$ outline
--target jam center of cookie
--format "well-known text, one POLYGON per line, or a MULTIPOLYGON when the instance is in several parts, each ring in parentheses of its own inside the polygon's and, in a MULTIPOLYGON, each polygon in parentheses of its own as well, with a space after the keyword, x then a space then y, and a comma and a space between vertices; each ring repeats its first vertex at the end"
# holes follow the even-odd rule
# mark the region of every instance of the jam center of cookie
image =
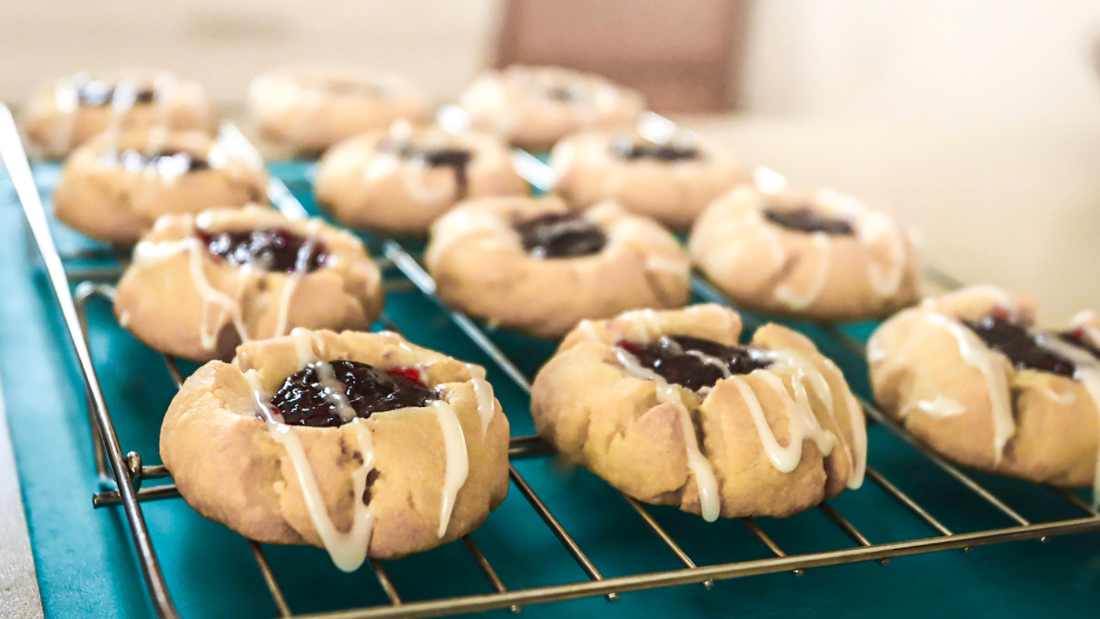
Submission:
POLYGON ((310 239, 284 228, 222 232, 197 231, 198 237, 212 255, 225 260, 235 266, 251 265, 267 271, 298 272, 311 272, 324 265, 328 258, 327 247, 318 239, 310 239))
POLYGON ((988 316, 977 322, 964 322, 987 346, 1006 355, 1016 368, 1023 369, 1032 369, 1044 371, 1071 378, 1075 376, 1076 366, 1072 361, 1042 345, 1042 336, 1031 332, 1027 329, 997 316, 988 316))
POLYGON ((77 98, 81 105, 96 107, 103 106, 117 102, 128 107, 137 104, 148 104, 153 102, 157 96, 155 90, 149 86, 140 86, 130 81, 123 81, 116 84, 101 80, 91 80, 78 83, 75 87, 77 98))
POLYGON ((455 177, 457 198, 461 199, 466 196, 468 185, 468 167, 473 158, 473 153, 469 150, 457 147, 424 147, 405 142, 388 140, 381 143, 379 148, 386 152, 391 152, 404 159, 409 160, 428 167, 446 167, 452 169, 455 177))
POLYGON ((124 151, 112 150, 104 151, 101 156, 101 160, 111 165, 119 166, 130 171, 138 171, 155 170, 158 174, 169 175, 178 175, 190 172, 196 172, 211 169, 209 161, 186 152, 171 150, 165 150, 149 153, 129 149, 124 151))
POLYGON ((280 412, 286 424, 320 427, 336 427, 345 423, 340 413, 341 408, 350 407, 358 418, 369 418, 372 414, 404 408, 424 407, 438 398, 434 392, 420 382, 419 370, 409 368, 383 370, 361 362, 338 360, 329 362, 316 362, 290 376, 271 400, 271 404, 280 412))
POLYGON ((1083 328, 1076 329, 1058 334, 1059 339, 1087 352, 1100 362, 1100 348, 1090 342, 1086 337, 1083 328))
POLYGON ((845 219, 827 217, 811 207, 803 207, 793 210, 765 208, 763 212, 764 217, 771 222, 782 227, 800 232, 810 233, 821 232, 832 235, 853 235, 855 230, 851 222, 845 219))
POLYGON ((579 257, 595 254, 601 251, 607 242, 606 234, 579 213, 549 213, 514 225, 521 237, 524 248, 534 259, 579 257))
POLYGON ((563 103, 573 103, 579 100, 579 95, 575 88, 566 85, 558 84, 547 87, 543 90, 543 94, 547 99, 563 103))
POLYGON ((708 340, 684 335, 665 336, 653 343, 642 343, 625 340, 618 342, 617 346, 633 355, 641 366, 651 370, 669 382, 677 384, 694 391, 714 386, 720 379, 736 374, 746 374, 758 369, 767 368, 770 364, 757 349, 728 346, 708 340))
POLYGON ((630 139, 624 139, 613 143, 611 152, 621 158, 630 161, 635 161, 641 159, 650 159, 665 162, 689 161, 699 159, 700 153, 695 145, 680 143, 667 143, 663 144, 645 141, 640 142, 630 139))

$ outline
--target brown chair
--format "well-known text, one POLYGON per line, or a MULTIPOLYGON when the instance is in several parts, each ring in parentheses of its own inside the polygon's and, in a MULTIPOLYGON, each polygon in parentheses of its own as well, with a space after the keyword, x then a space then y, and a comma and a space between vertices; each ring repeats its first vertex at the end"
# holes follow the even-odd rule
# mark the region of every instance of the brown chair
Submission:
POLYGON ((714 112, 736 108, 740 56, 747 22, 748 0, 506 0, 494 65, 500 67, 515 64, 550 64, 595 72, 641 91, 654 110, 666 112, 714 112))

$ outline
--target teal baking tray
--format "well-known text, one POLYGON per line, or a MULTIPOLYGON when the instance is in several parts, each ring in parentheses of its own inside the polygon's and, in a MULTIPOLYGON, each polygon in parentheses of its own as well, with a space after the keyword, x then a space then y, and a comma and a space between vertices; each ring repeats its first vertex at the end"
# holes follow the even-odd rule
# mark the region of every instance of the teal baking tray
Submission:
MULTIPOLYGON (((0 370, 40 589, 47 617, 253 617, 331 613, 332 617, 429 616, 522 606, 523 616, 684 617, 820 617, 1029 616, 1096 617, 1100 575, 1100 520, 1081 494, 957 469, 931 458, 887 423, 868 427, 871 474, 861 490, 846 492, 827 505, 787 519, 723 520, 711 524, 672 508, 634 505, 589 472, 560 464, 534 438, 524 385, 554 350, 555 343, 492 328, 447 311, 432 294, 415 260, 419 243, 362 235, 376 256, 385 256, 386 318, 375 327, 398 329, 414 342, 484 366, 512 425, 514 478, 509 497, 467 541, 344 574, 317 548, 263 546, 262 556, 286 604, 277 604, 249 542, 200 516, 155 478, 160 419, 176 388, 163 358, 134 339, 115 322, 106 299, 92 293, 85 304, 89 350, 121 449, 141 453, 149 476, 142 485, 140 510, 173 606, 153 596, 127 513, 115 504, 114 477, 98 475, 92 446, 86 387, 68 330, 16 199, 0 188, 0 286, 0 370)), ((868 396, 865 366, 857 349, 874 325, 868 323, 830 328, 784 321, 809 336, 842 367, 859 396, 868 396)), ((118 268, 109 250, 51 223, 51 229, 71 275, 105 280, 118 268)), ((308 162, 271 163, 270 170, 313 215, 308 162)), ((46 203, 58 171, 53 164, 34 168, 39 190, 46 203)), ((695 301, 725 301, 703 281, 695 281, 695 301)), ((750 330, 766 318, 746 313, 750 330)))

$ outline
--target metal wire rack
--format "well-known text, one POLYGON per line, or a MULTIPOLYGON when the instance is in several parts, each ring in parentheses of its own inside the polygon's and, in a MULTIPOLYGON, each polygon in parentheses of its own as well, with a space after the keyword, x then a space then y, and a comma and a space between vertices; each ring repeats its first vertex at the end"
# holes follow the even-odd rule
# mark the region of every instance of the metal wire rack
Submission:
MULTIPOLYGON (((391 604, 308 616, 331 619, 438 616, 505 608, 517 613, 521 606, 595 596, 615 601, 622 593, 697 582, 708 589, 718 580, 785 571, 801 574, 805 569, 872 560, 884 565, 895 557, 953 549, 968 551, 980 545, 1100 530, 1100 513, 1074 493, 1053 486, 1049 490, 1080 512, 1082 517, 1034 524, 963 470, 939 457, 883 415, 871 402, 861 401, 867 417, 900 438, 991 507, 1017 524, 1009 527, 957 534, 869 463, 866 477, 935 534, 925 537, 875 545, 827 501, 817 508, 854 543, 849 548, 789 555, 751 518, 741 519, 745 527, 771 551, 771 558, 699 566, 642 503, 623 495, 637 517, 683 565, 679 569, 606 578, 514 465, 509 470, 512 484, 587 576, 585 581, 510 590, 470 535, 461 539, 494 593, 405 603, 382 563, 373 559, 369 563, 391 604)), ((94 493, 94 507, 122 505, 150 598, 159 617, 178 617, 140 504, 179 496, 174 484, 142 485, 146 481, 170 477, 163 465, 145 465, 140 453, 123 451, 97 375, 88 340, 87 304, 94 296, 113 300, 114 288, 106 282, 118 275, 118 269, 71 269, 67 271, 56 245, 18 133, 8 110, 0 105, 0 147, 57 300, 85 382, 96 470, 102 483, 113 487, 94 493)), ((530 379, 473 319, 446 306, 435 293, 434 281, 403 243, 387 238, 381 245, 383 255, 401 277, 387 280, 389 286, 411 285, 421 292, 522 391, 530 391, 530 379)), ((247 541, 280 617, 292 617, 292 612, 261 545, 247 541)), ((553 451, 536 436, 512 437, 508 454, 512 460, 547 456, 553 451)), ((281 181, 273 177, 268 193, 277 208, 290 217, 305 217, 306 211, 281 181)), ((550 176, 542 163, 525 153, 517 153, 517 167, 527 167, 529 180, 541 190, 550 176)), ((693 275, 692 288, 698 297, 732 306, 709 282, 693 275)), ((862 355, 862 344, 838 329, 826 328, 830 337, 853 353, 862 355)), ((164 356, 167 371, 178 387, 184 379, 174 357, 164 356)), ((222 135, 242 148, 251 148, 246 139, 230 126, 222 135)), ((952 278, 934 270, 925 275, 947 288, 958 284, 952 278)), ((397 331, 396 322, 383 314, 383 327, 397 331)), ((745 313, 747 327, 758 327, 763 322, 745 313)))

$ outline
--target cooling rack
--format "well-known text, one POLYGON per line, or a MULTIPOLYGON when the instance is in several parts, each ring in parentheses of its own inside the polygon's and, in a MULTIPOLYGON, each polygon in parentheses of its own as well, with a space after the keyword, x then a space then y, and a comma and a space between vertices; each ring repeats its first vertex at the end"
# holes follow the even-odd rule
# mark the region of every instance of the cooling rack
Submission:
MULTIPOLYGON (((842 548, 789 554, 754 518, 740 519, 745 529, 771 556, 747 560, 697 563, 686 550, 679 531, 663 523, 662 508, 649 507, 627 497, 622 497, 636 521, 676 563, 676 568, 607 577, 516 464, 524 460, 548 457, 553 451, 535 435, 512 437, 510 475, 513 489, 586 577, 582 580, 540 583, 512 590, 471 535, 461 539, 463 550, 473 559, 491 592, 408 602, 381 561, 370 561, 371 567, 389 604, 308 615, 327 618, 429 617, 495 609, 518 611, 524 606, 599 595, 612 602, 632 591, 696 583, 709 589, 719 580, 786 571, 802 574, 807 569, 872 560, 884 565, 896 557, 953 549, 967 551, 982 545, 1100 530, 1100 514, 1075 492, 1051 487, 1042 490, 1080 515, 1034 522, 1020 513, 1014 501, 969 473, 941 459, 886 418, 868 401, 860 400, 870 421, 909 445, 913 455, 955 481, 960 489, 1013 525, 957 533, 944 522, 953 505, 929 501, 903 489, 909 481, 881 471, 873 456, 867 470, 867 481, 924 527, 927 535, 876 544, 832 503, 824 503, 815 511, 851 543, 842 548)), ((86 388, 94 461, 101 483, 92 500, 96 507, 120 506, 134 545, 137 562, 156 613, 162 617, 179 617, 146 521, 144 503, 179 497, 163 466, 145 463, 140 453, 124 450, 93 360, 89 314, 94 299, 111 299, 119 265, 87 265, 88 260, 102 254, 102 249, 88 248, 61 254, 10 114, 0 109, 0 146, 73 347, 86 388)), ((375 254, 381 254, 388 294, 420 296, 428 319, 448 322, 487 363, 498 391, 509 388, 528 393, 533 372, 552 346, 502 333, 445 306, 434 292, 434 283, 419 263, 417 243, 363 234, 375 254)), ((838 361, 854 385, 862 384, 862 342, 869 326, 824 327, 802 323, 792 323, 838 361)), ((251 541, 247 542, 278 616, 295 616, 264 548, 251 541)), ((290 217, 301 217, 311 213, 276 175, 268 191, 274 205, 290 217)), ((549 176, 543 163, 528 154, 516 153, 516 164, 537 189, 545 189, 549 176)), ((732 305, 713 286, 696 276, 692 282, 695 299, 732 305)), ((165 356, 165 370, 178 387, 189 367, 165 356)), ((252 148, 238 131, 227 125, 222 137, 240 148, 252 148)), ((762 325, 765 317, 742 311, 748 331, 762 325)), ((941 272, 931 271, 928 278, 947 288, 957 284, 941 272)), ((394 315, 383 315, 380 327, 402 331, 394 315)), ((526 412, 507 406, 514 428, 526 412)), ((483 528, 509 526, 491 517, 483 528)), ((404 329, 415 342, 418 334, 404 329)))

